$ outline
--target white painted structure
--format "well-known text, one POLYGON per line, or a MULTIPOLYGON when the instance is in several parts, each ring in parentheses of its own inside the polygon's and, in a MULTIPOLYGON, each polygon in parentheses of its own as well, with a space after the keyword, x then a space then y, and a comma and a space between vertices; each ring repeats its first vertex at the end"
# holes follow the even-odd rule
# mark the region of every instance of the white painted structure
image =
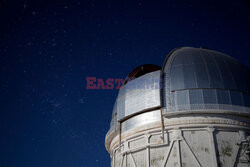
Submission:
POLYGON ((185 47, 173 50, 167 57, 162 68, 152 65, 144 65, 137 68, 130 73, 123 87, 120 91, 115 103, 111 122, 110 129, 106 136, 105 144, 111 158, 111 167, 250 167, 250 74, 249 69, 234 59, 222 53, 206 49, 185 47))

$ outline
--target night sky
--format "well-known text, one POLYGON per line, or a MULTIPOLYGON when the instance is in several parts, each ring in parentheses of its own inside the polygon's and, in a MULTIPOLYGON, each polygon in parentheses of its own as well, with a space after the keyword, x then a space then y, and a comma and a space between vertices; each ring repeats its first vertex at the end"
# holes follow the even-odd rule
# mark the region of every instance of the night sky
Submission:
POLYGON ((162 65, 165 57, 172 49, 183 46, 204 47, 223 52, 234 57, 250 67, 250 4, 246 1, 223 2, 211 1, 194 2, 188 1, 140 1, 136 0, 126 1, 81 1, 77 0, 63 1, 47 0, 42 1, 0 0, 0 99, 1 103, 0 122, 0 167, 110 167, 110 159, 104 145, 105 135, 108 130, 113 106, 118 90, 86 90, 86 77, 94 77, 103 79, 114 78, 123 78, 136 67, 142 64, 151 64, 162 65))

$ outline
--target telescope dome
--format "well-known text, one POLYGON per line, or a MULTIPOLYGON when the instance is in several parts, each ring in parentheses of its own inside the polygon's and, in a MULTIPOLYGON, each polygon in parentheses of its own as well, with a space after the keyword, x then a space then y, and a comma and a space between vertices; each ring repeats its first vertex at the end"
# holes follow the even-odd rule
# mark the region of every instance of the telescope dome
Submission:
POLYGON ((115 102, 110 127, 105 139, 105 145, 111 157, 111 167, 149 166, 153 167, 158 166, 170 167, 177 166, 184 166, 189 167, 200 166, 204 167, 233 166, 246 166, 250 162, 248 153, 250 140, 250 72, 248 68, 233 58, 219 52, 203 48, 182 47, 176 49, 169 53, 164 62, 162 67, 151 65, 143 65, 138 67, 129 74, 120 90, 115 102))
POLYGON ((231 57, 219 52, 207 49, 199 48, 184 47, 173 50, 167 57, 163 65, 163 101, 164 112, 188 111, 199 110, 209 111, 214 110, 219 111, 231 111, 245 113, 245 112, 250 113, 250 72, 247 67, 231 57))

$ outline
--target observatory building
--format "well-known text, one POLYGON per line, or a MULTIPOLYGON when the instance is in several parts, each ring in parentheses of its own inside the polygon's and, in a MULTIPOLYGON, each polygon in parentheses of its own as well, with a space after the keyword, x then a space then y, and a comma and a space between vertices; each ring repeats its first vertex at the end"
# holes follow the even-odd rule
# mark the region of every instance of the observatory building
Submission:
POLYGON ((244 65, 233 58, 219 52, 202 48, 183 47, 175 49, 169 53, 164 62, 162 67, 154 65, 143 65, 138 67, 129 74, 120 90, 115 102, 110 125, 110 129, 106 135, 105 146, 111 157, 111 167, 250 167, 250 70, 244 65))

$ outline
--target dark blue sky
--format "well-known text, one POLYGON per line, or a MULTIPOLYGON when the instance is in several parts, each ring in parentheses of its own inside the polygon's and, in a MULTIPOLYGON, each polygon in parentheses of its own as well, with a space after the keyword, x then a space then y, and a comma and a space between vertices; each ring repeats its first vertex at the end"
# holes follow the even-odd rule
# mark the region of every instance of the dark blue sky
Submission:
POLYGON ((128 73, 139 65, 148 63, 162 65, 165 56, 174 48, 184 46, 191 46, 198 47, 203 46, 229 54, 250 67, 250 4, 246 1, 204 1, 200 2, 184 1, 140 1, 136 0, 130 1, 81 1, 77 0, 63 1, 27 1, 18 0, 14 1, 0 0, 0 70, 1 74, 0 91, 1 110, 0 115, 0 167, 108 167, 110 163, 109 156, 105 149, 104 143, 105 135, 108 130, 114 101, 118 92, 117 90, 86 90, 86 77, 109 78, 125 78, 128 73))

